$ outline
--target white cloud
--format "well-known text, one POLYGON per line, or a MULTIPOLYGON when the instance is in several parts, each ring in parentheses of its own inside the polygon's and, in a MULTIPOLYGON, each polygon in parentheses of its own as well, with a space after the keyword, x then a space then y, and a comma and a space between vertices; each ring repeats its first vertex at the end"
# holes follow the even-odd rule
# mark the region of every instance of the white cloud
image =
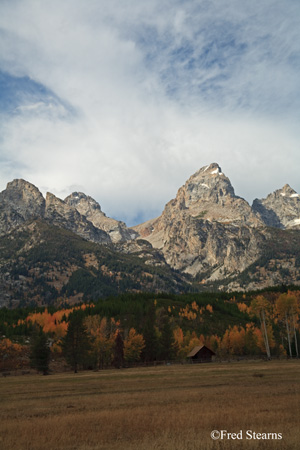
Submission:
POLYGON ((0 31, 1 35, 0 68, 10 75, 30 78, 45 87, 51 94, 28 97, 17 107, 15 116, 2 111, 1 152, 3 163, 0 170, 2 190, 12 178, 21 177, 62 197, 77 189, 95 197, 107 214, 132 223, 137 217, 147 219, 160 213, 164 205, 191 174, 206 164, 216 161, 231 180, 237 193, 250 201, 255 197, 262 197, 287 182, 299 192, 299 132, 296 127, 300 98, 298 85, 300 33, 296 21, 300 7, 291 2, 264 1, 242 2, 234 0, 225 3, 221 1, 161 2, 118 1, 74 0, 44 2, 18 0, 0 4, 0 31))

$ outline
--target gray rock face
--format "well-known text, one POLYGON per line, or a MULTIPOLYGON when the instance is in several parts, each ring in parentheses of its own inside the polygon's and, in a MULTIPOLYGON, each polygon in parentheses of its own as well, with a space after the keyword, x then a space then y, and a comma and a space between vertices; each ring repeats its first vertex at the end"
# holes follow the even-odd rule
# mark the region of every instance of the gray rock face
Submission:
POLYGON ((7 184, 7 189, 0 193, 0 235, 5 234, 29 220, 39 219, 43 219, 54 225, 71 230, 86 239, 99 243, 112 243, 109 235, 104 231, 97 228, 74 208, 48 192, 46 200, 38 189, 33 184, 21 179, 17 179, 7 184))
POLYGON ((177 269, 195 275, 201 273, 207 273, 208 278, 213 279, 223 278, 236 271, 240 271, 256 260, 260 252, 259 247, 260 235, 256 228, 264 226, 260 219, 245 200, 235 195, 234 190, 229 180, 223 173, 218 164, 214 163, 200 169, 180 188, 175 199, 168 203, 160 217, 135 227, 143 239, 147 240, 155 247, 161 249, 168 264, 177 269))
POLYGON ((33 185, 23 180, 15 180, 7 185, 7 189, 0 193, 0 236, 30 220, 40 218, 53 225, 65 228, 88 240, 103 244, 115 244, 115 249, 120 252, 134 254, 144 259, 148 265, 167 265, 182 272, 197 276, 203 283, 227 278, 238 274, 255 262, 262 254, 264 246, 272 232, 282 233, 278 230, 270 230, 266 226, 284 229, 300 229, 300 196, 288 185, 269 195, 266 199, 254 200, 252 209, 244 198, 236 196, 230 181, 225 175, 218 164, 214 163, 202 168, 189 178, 185 184, 179 189, 175 198, 167 203, 160 217, 151 220, 130 229, 122 222, 109 218, 102 212, 99 204, 92 198, 80 192, 75 192, 63 200, 48 192, 45 200, 39 190, 33 185))
POLYGON ((188 210, 191 217, 200 217, 205 220, 229 223, 247 224, 250 226, 257 226, 261 224, 259 219, 253 211, 247 201, 235 195, 234 190, 229 180, 224 174, 218 164, 214 163, 202 168, 188 179, 184 186, 179 189, 175 200, 168 203, 165 209, 188 210))
POLYGON ((46 200, 45 219, 52 224, 72 231, 82 237, 93 242, 109 244, 111 241, 107 233, 97 228, 74 208, 64 201, 58 198, 54 195, 50 193, 47 193, 46 200))
POLYGON ((0 193, 0 234, 4 234, 28 220, 40 217, 43 217, 45 210, 45 199, 39 190, 32 184, 22 179, 17 179, 7 184, 7 189, 0 193))
POLYGON ((102 212, 99 204, 91 197, 79 192, 74 192, 64 200, 66 203, 74 208, 97 228, 106 232, 114 243, 123 242, 134 239, 139 235, 134 230, 127 228, 125 223, 108 217, 102 212))
POLYGON ((255 199, 252 206, 253 210, 258 213, 262 221, 268 226, 284 229, 300 229, 300 196, 287 184, 282 188, 268 195, 265 199, 255 199))
POLYGON ((92 198, 82 193, 74 193, 68 197, 63 201, 51 193, 47 193, 46 200, 38 189, 32 184, 24 180, 20 179, 8 183, 6 190, 0 193, 0 236, 30 220, 39 219, 44 219, 49 223, 74 232, 84 238, 93 242, 107 244, 114 242, 123 242, 134 239, 138 235, 134 230, 128 229, 124 223, 107 217, 101 210, 100 205, 92 198))

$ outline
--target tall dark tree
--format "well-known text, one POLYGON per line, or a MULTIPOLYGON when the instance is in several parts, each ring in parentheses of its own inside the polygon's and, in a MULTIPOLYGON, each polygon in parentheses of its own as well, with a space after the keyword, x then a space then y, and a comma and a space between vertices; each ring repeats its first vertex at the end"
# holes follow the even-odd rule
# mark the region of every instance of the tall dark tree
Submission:
POLYGON ((113 362, 114 367, 119 368, 121 368, 124 364, 124 345, 123 340, 119 332, 118 332, 115 339, 114 355, 113 362))
POLYGON ((158 345, 158 341, 155 326, 156 321, 155 306, 151 305, 147 312, 147 316, 142 332, 144 338, 145 344, 142 354, 142 359, 146 361, 153 361, 157 359, 158 345))
POLYGON ((160 349, 160 358, 164 360, 170 360, 175 358, 176 354, 176 345, 172 327, 171 326, 170 321, 168 316, 164 316, 163 321, 162 330, 161 328, 160 349))
POLYGON ((50 351, 49 345, 48 343, 48 339, 46 335, 41 328, 35 331, 33 335, 31 340, 30 357, 30 363, 31 367, 36 369, 38 372, 42 372, 45 376, 49 373, 50 351))
POLYGON ((84 316, 82 315, 80 311, 75 311, 70 317, 68 328, 66 335, 63 340, 63 350, 67 363, 71 366, 75 373, 77 373, 79 366, 84 364, 87 361, 89 352, 91 347, 88 335, 85 327, 83 321, 84 316))

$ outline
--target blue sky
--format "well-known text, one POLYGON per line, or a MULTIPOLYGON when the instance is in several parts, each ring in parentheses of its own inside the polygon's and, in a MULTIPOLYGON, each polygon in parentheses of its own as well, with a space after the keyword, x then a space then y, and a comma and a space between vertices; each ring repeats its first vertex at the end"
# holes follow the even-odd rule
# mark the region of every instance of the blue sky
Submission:
POLYGON ((0 6, 0 190, 14 178, 24 178, 38 186, 43 192, 49 191, 63 198, 73 191, 82 191, 94 197, 107 215, 126 221, 130 225, 157 216, 189 176, 210 162, 218 162, 231 181, 237 194, 251 202, 256 197, 261 198, 288 183, 299 193, 300 90, 299 85, 300 61, 300 3, 295 0, 254 0, 248 3, 237 0, 171 0, 144 2, 138 1, 70 0, 45 2, 40 0, 1 0, 0 6))

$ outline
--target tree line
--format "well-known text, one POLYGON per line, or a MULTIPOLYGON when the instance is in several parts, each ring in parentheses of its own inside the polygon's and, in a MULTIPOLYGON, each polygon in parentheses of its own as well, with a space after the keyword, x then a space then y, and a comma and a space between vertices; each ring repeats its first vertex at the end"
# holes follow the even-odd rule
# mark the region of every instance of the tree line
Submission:
POLYGON ((69 365, 75 372, 81 368, 102 369, 106 367, 121 367, 135 363, 168 360, 183 360, 196 345, 205 344, 221 358, 244 355, 279 356, 298 357, 300 291, 295 291, 263 293, 249 297, 245 294, 238 297, 217 298, 212 295, 206 297, 197 295, 167 296, 156 299, 150 294, 140 297, 127 295, 120 300, 78 305, 74 307, 66 306, 58 310, 45 309, 27 313, 22 309, 19 320, 17 312, 2 311, 1 333, 10 332, 10 336, 4 335, 0 341, 0 370, 16 361, 29 352, 31 365, 44 373, 44 365, 52 359, 64 358, 69 365), (28 339, 22 343, 21 332, 28 339), (18 334, 17 339, 13 339, 13 333, 18 334))

